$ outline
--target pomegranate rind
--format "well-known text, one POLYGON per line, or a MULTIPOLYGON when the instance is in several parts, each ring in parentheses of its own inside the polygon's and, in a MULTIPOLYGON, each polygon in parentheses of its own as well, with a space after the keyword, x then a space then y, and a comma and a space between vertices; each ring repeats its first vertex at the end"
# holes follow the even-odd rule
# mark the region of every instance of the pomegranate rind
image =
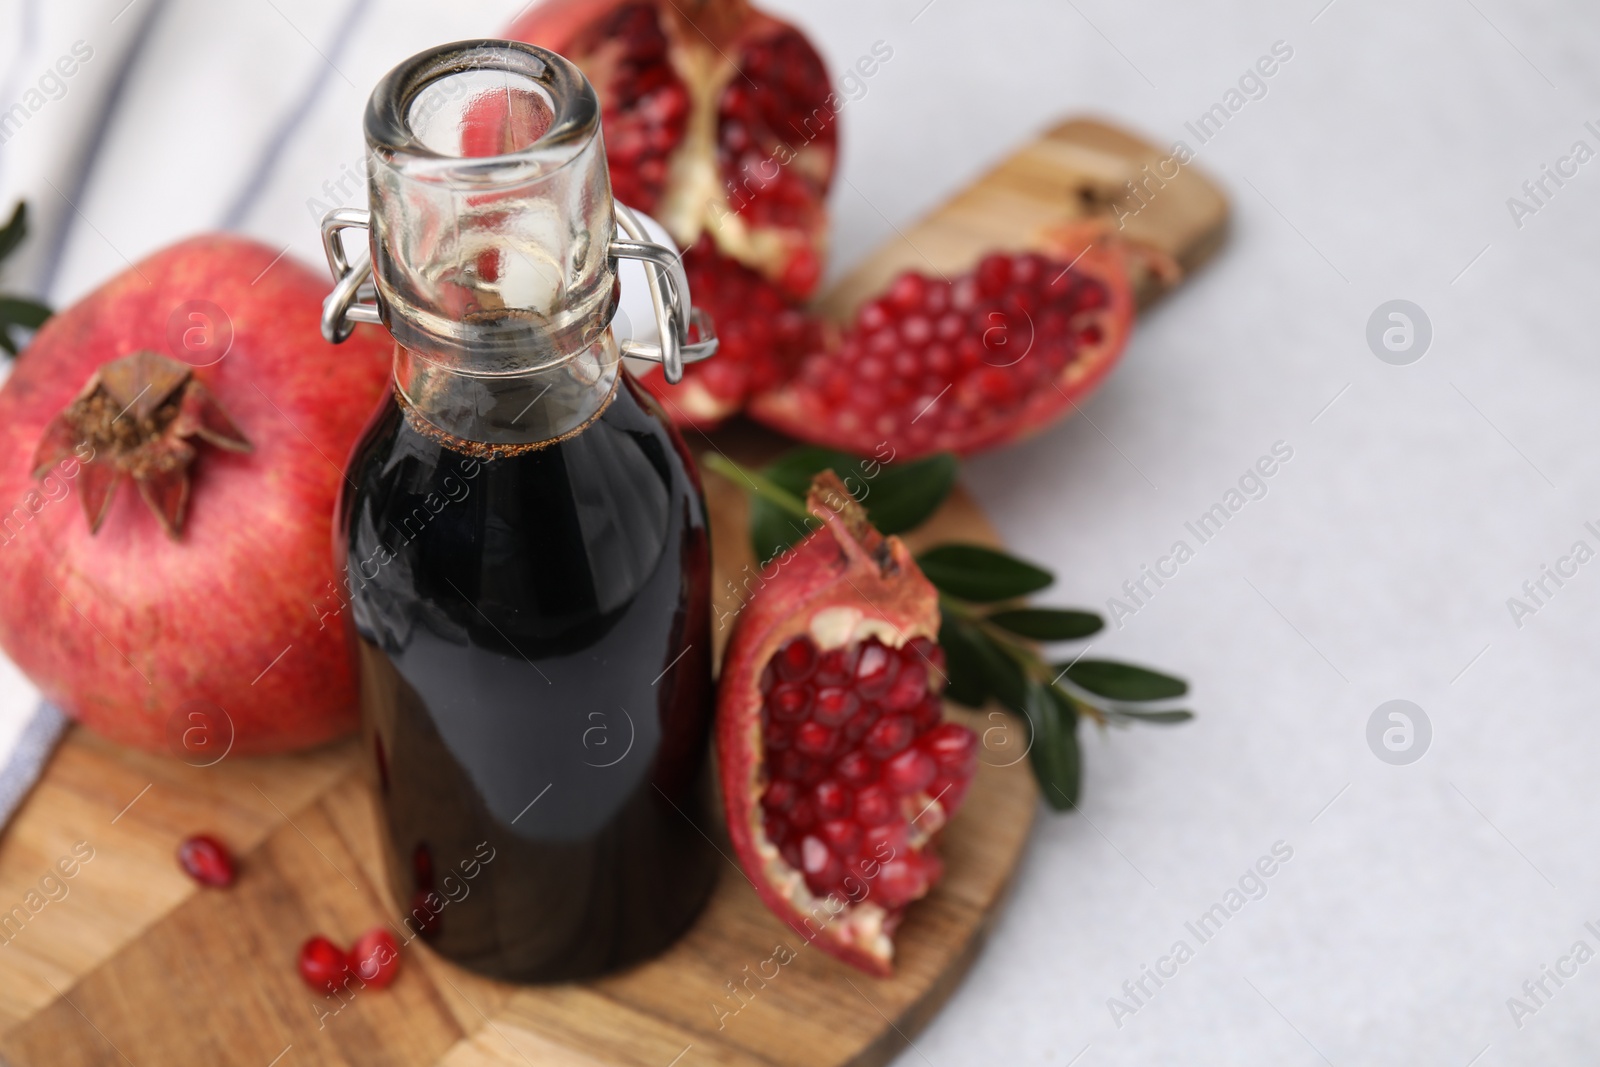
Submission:
POLYGON ((1081 345, 1053 377, 1038 384, 1010 418, 921 442, 904 439, 903 432, 921 413, 914 410, 900 412, 899 426, 888 431, 868 424, 844 425, 838 417, 838 406, 797 377, 778 388, 752 397, 746 412, 754 419, 795 439, 867 455, 888 441, 902 458, 911 459, 946 450, 965 457, 1026 438, 1043 430, 1072 411, 1105 380, 1125 350, 1136 310, 1128 253, 1121 240, 1096 223, 1068 223, 1041 236, 1033 250, 1072 264, 1071 270, 1101 283, 1108 294, 1105 306, 1081 314, 1099 330, 1099 341, 1081 345))
POLYGON ((785 862, 765 833, 760 799, 766 787, 760 678, 765 666, 788 639, 807 633, 821 652, 872 637, 895 649, 918 637, 936 640, 939 627, 938 595, 900 539, 880 534, 830 471, 818 477, 825 494, 813 487, 811 507, 823 525, 764 568, 761 586, 738 616, 726 650, 719 689, 716 740, 729 834, 739 860, 764 903, 806 940, 839 959, 877 977, 892 974, 893 935, 905 908, 886 909, 873 902, 870 889, 859 902, 814 895, 800 872, 785 862))

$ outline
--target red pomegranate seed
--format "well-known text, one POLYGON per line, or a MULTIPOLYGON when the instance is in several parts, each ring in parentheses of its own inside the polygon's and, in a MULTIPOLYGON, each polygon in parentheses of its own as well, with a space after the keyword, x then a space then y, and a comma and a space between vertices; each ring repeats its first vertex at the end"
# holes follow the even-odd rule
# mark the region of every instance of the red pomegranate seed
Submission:
POLYGON ((812 797, 814 807, 819 817, 826 820, 843 818, 849 814, 852 806, 851 795, 838 780, 826 779, 814 786, 812 797))
POLYGON ((870 855, 882 861, 905 855, 910 851, 909 830, 907 824, 900 822, 895 822, 867 828, 862 835, 861 854, 870 855))
POLYGON ((927 693, 928 681, 926 669, 921 669, 921 660, 916 663, 908 664, 901 670, 888 690, 880 700, 881 706, 887 710, 900 711, 908 711, 919 703, 927 693))
POLYGON ((843 746, 847 748, 855 746, 871 728, 879 716, 879 710, 872 704, 863 704, 854 717, 843 726, 843 746))
POLYGON ((885 762, 883 770, 883 782, 891 791, 904 796, 912 795, 922 790, 932 782, 938 769, 932 757, 918 748, 909 748, 885 762))
POLYGON ((845 819, 836 819, 823 822, 819 828, 823 837, 836 854, 842 857, 849 857, 855 855, 860 846, 863 834, 862 828, 858 823, 845 819))
POLYGON ((326 937, 314 936, 304 943, 300 949, 297 966, 300 976, 312 988, 320 993, 333 993, 343 986, 348 976, 348 961, 346 953, 326 937))
POLYGON ((872 827, 884 824, 894 817, 898 810, 897 800, 885 786, 875 784, 863 788, 857 793, 855 805, 857 820, 864 826, 872 827))
POLYGON ((979 291, 983 296, 992 298, 1002 295, 1011 281, 1012 265, 1010 258, 999 254, 991 254, 986 256, 979 262, 975 272, 975 277, 979 291))
POLYGON ((235 880, 236 875, 234 863, 228 849, 216 837, 202 834, 188 837, 181 843, 177 854, 180 865, 191 878, 203 885, 220 888, 230 886, 235 880))
POLYGON ((921 744, 941 768, 956 770, 965 768, 969 760, 975 758, 978 738, 972 731, 956 723, 943 723, 930 731, 921 744))
POLYGON ((799 685, 788 684, 775 687, 766 704, 771 710, 774 718, 782 721, 797 722, 807 717, 811 709, 811 691, 799 685))
POLYGON ((784 812, 788 810, 795 802, 797 798, 797 790, 792 781, 777 779, 769 784, 763 796, 762 803, 770 811, 784 812))
MULTIPOLYGON (((928 318, 922 315, 910 315, 900 323, 900 338, 905 344, 915 348, 924 347, 933 337, 933 327, 928 318)), ((897 356, 896 369, 908 377, 915 375, 921 369, 922 361, 913 353, 905 352, 906 362, 902 367, 897 356)))
POLYGON ((766 747, 774 752, 784 750, 790 747, 793 741, 793 725, 780 722, 771 724, 767 729, 766 736, 766 747))
POLYGON ((884 646, 876 641, 866 643, 856 664, 855 677, 856 688, 864 697, 873 698, 881 695, 893 682, 898 670, 898 659, 884 646))
POLYGON ((864 737, 863 744, 867 754, 879 759, 886 759, 902 751, 911 743, 915 728, 911 719, 904 715, 886 715, 873 724, 864 737))
POLYGON ((779 649, 774 661, 779 676, 789 681, 801 681, 809 677, 816 664, 816 646, 807 638, 802 636, 791 639, 779 649))
POLYGON ((926 893, 931 883, 936 879, 940 864, 936 857, 928 853, 914 854, 907 853, 881 865, 873 889, 877 899, 886 907, 893 907, 917 899, 926 893))
POLYGON ((915 726, 919 733, 933 729, 941 722, 943 711, 942 699, 934 694, 927 694, 911 713, 915 726))
POLYGON ((816 822, 814 811, 809 801, 802 797, 794 803, 787 813, 787 822, 796 829, 802 831, 810 829, 816 822))
POLYGON ((860 751, 851 751, 840 757, 835 766, 836 772, 845 783, 854 786, 866 785, 877 780, 879 772, 877 763, 865 753, 860 751))
POLYGON ((920 309, 926 299, 927 287, 925 279, 920 275, 913 273, 905 273, 898 278, 890 285, 885 297, 886 301, 897 310, 909 313, 920 309))
MULTIPOLYGON (((862 307, 857 316, 857 327, 866 335, 888 328, 894 321, 893 305, 884 299, 878 299, 869 302, 862 307)), ((915 274, 904 277, 915 278, 915 274)))
POLYGON ((383 927, 376 927, 361 936, 352 947, 348 956, 347 965, 352 972, 370 987, 381 989, 392 983, 399 970, 399 946, 390 931, 383 927))
POLYGON ((820 659, 816 675, 816 683, 820 686, 839 686, 849 684, 853 677, 856 659, 859 654, 859 646, 850 646, 846 648, 828 650, 820 659))
POLYGON ((829 725, 839 725, 855 714, 861 703, 854 692, 839 686, 829 686, 820 689, 816 692, 814 718, 819 722, 829 725))
POLYGON ((802 869, 809 880, 821 885, 830 886, 839 880, 843 873, 843 868, 838 858, 819 837, 808 835, 801 840, 802 869))
POLYGON ((779 771, 779 777, 789 780, 805 787, 813 786, 827 774, 827 763, 821 760, 808 757, 795 750, 780 753, 779 763, 782 765, 779 771))
POLYGON ((795 750, 809 756, 820 758, 830 755, 838 738, 838 733, 835 729, 817 721, 808 721, 800 725, 796 730, 793 741, 795 750))

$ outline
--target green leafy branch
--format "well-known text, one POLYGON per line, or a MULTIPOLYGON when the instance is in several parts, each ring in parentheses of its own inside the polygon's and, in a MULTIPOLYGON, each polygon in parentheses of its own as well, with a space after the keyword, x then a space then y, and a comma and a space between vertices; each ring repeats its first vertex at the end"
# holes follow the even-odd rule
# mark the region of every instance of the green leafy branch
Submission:
MULTIPOLYGON (((17 331, 37 331, 53 313, 48 306, 27 298, 0 294, 0 348, 15 357, 23 343, 17 331)), ((0 263, 4 262, 21 244, 27 233, 27 210, 25 202, 19 202, 9 220, 0 230, 0 263)))
MULTIPOLYGON (((1036 645, 1080 640, 1103 630, 1103 618, 1090 610, 1026 606, 1019 601, 1054 584, 1054 575, 1036 565, 987 546, 949 542, 921 552, 916 561, 939 592, 942 621, 939 640, 946 656, 947 698, 977 709, 992 700, 1020 716, 1030 725, 1028 755, 1046 801, 1060 811, 1076 806, 1081 782, 1081 753, 1077 739, 1077 720, 1084 715, 1101 725, 1174 724, 1193 718, 1190 711, 1166 706, 1189 691, 1183 679, 1119 661, 1082 659, 1051 663, 1040 655, 1036 645)), ((757 559, 768 560, 818 525, 803 503, 811 478, 823 469, 833 469, 884 534, 902 533, 921 525, 939 508, 955 484, 959 463, 947 454, 896 464, 814 447, 795 449, 759 470, 748 469, 718 454, 705 455, 703 463, 751 494, 751 540, 757 559)))

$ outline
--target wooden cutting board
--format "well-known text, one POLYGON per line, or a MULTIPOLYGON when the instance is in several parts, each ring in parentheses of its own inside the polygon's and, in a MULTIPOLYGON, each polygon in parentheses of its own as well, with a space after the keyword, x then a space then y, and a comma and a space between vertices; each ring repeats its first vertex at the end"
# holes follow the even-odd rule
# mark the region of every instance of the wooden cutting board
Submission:
MULTIPOLYGON (((373 805, 350 741, 293 757, 225 760, 208 768, 121 749, 74 729, 0 841, 0 1056, 16 1067, 85 1065, 295 1067, 302 1065, 543 1065, 669 1067, 721 1064, 861 1067, 883 1063, 902 1050, 952 992, 993 922, 1027 839, 1037 799, 1015 722, 959 712, 986 738, 978 777, 943 843, 949 873, 931 896, 913 907, 900 934, 896 975, 871 979, 815 950, 767 912, 730 860, 703 918, 667 955, 618 976, 581 984, 525 989, 487 981, 444 962, 418 943, 404 951, 400 978, 388 991, 363 991, 342 1006, 309 993, 296 976, 294 958, 301 940, 318 931, 345 943, 396 913, 383 885, 373 805), (197 888, 172 858, 179 839, 202 830, 220 835, 240 855, 240 880, 226 892, 197 888), (794 955, 765 985, 743 983, 782 945, 794 955)), ((962 270, 988 249, 1023 246, 1034 227, 1114 205, 1120 188, 1164 154, 1110 127, 1078 120, 1049 131, 863 264, 824 303, 839 314, 902 268, 962 270)), ((1186 167, 1129 220, 1128 231, 1192 268, 1220 242, 1226 216, 1224 199, 1186 167)), ((733 609, 727 583, 751 567, 742 494, 709 475, 718 589, 733 609)), ((914 546, 949 540, 995 542, 994 532, 968 497, 958 492, 912 540, 914 546)), ((747 426, 689 437, 696 454, 716 446, 743 462, 761 462, 781 443, 747 426)))

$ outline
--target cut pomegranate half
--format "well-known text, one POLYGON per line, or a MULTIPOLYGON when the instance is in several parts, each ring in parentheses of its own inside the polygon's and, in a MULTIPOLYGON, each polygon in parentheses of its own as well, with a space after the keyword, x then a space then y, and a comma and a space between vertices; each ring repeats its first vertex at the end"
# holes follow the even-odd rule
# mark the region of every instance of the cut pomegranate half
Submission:
POLYGON ((1123 351, 1135 312, 1125 246, 1100 223, 1071 223, 1048 234, 1043 250, 987 255, 970 273, 949 281, 910 271, 898 277, 883 295, 864 304, 835 344, 806 356, 792 382, 755 397, 748 409, 754 418, 793 437, 860 454, 872 454, 887 442, 903 459, 946 450, 966 455, 1025 437, 1059 419, 1104 378, 1123 351))
POLYGON ((808 504, 824 525, 772 564, 739 618, 728 644, 719 692, 717 745, 730 836, 744 869, 769 907, 807 940, 872 975, 890 974, 894 933, 911 902, 927 894, 943 873, 935 840, 963 798, 976 768, 976 735, 942 716, 943 656, 938 644, 938 596, 899 539, 880 535, 830 470, 815 481, 808 504))
POLYGON ((645 378, 648 388, 675 401, 677 419, 707 425, 741 408, 753 381, 759 388, 766 372, 735 365, 784 358, 787 337, 800 331, 772 320, 793 302, 810 296, 820 279, 826 255, 827 217, 824 201, 837 162, 837 101, 821 59, 802 33, 741 0, 547 0, 513 23, 506 36, 547 47, 573 60, 593 83, 599 98, 613 193, 621 202, 656 217, 687 255, 694 301, 710 310, 723 341, 718 358, 686 370, 693 397, 666 393, 658 372, 645 378))

